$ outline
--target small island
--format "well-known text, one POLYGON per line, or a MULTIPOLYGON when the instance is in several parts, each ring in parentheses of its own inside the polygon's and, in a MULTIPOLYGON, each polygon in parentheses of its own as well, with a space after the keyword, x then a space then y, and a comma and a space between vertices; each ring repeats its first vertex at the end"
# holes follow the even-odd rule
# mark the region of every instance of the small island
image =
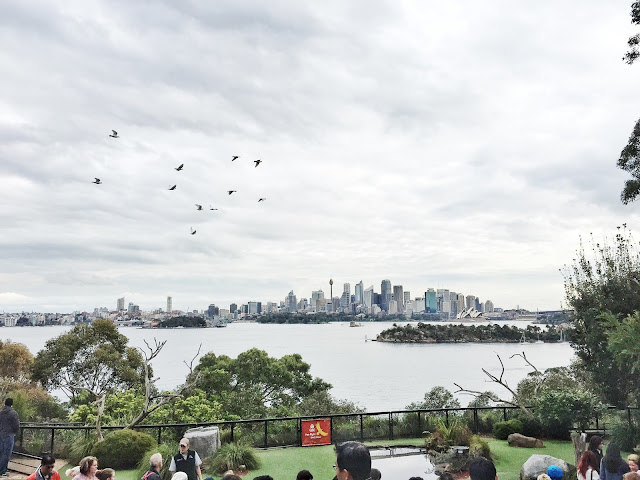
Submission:
POLYGON ((554 326, 548 326, 544 329, 531 325, 524 329, 509 325, 489 324, 491 325, 429 324, 420 322, 416 325, 408 324, 402 327, 394 324, 392 328, 384 330, 377 336, 376 341, 380 342, 401 343, 531 343, 539 342, 555 343, 570 339, 567 332, 562 327, 554 326))

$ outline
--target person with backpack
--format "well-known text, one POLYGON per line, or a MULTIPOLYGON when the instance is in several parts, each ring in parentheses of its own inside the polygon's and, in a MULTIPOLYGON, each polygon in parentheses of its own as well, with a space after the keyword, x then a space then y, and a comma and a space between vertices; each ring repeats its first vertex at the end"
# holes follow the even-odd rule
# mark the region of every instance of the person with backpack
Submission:
POLYGON ((142 476, 141 480, 163 480, 159 474, 163 464, 163 459, 161 453, 156 453, 150 456, 149 462, 150 466, 148 471, 142 476))

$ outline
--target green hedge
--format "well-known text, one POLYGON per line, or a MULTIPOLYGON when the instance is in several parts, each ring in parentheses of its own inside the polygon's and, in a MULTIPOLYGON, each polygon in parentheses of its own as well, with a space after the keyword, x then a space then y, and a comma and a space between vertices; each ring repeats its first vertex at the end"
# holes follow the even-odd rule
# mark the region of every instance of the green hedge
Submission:
POLYGON ((151 435, 144 433, 128 429, 123 429, 112 432, 105 436, 104 440, 96 444, 93 448, 92 455, 98 458, 99 465, 103 468, 107 467, 117 469, 132 469, 136 467, 147 451, 157 446, 157 442, 151 435))
POLYGON ((521 433, 523 430, 523 425, 521 421, 517 419, 513 419, 507 421, 499 422, 495 423, 493 427, 493 433, 496 438, 502 440, 506 440, 509 435, 513 433, 521 433))

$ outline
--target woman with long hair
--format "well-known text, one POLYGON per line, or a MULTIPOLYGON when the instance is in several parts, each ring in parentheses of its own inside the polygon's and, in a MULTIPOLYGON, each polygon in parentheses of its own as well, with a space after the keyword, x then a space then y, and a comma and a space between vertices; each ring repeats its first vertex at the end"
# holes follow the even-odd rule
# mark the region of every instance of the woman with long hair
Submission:
POLYGON ((606 453, 601 462, 600 469, 600 480, 622 480, 623 475, 631 470, 628 465, 622 458, 620 452, 620 448, 615 444, 609 444, 606 449, 606 453))
POLYGON ((577 476, 578 480, 599 480, 600 478, 598 471, 598 461, 595 453, 590 450, 586 450, 582 455, 579 461, 577 468, 577 476))
POLYGON ((98 461, 96 457, 88 456, 83 458, 80 462, 79 467, 80 472, 75 476, 74 475, 73 480, 96 480, 96 474, 98 467, 98 461))

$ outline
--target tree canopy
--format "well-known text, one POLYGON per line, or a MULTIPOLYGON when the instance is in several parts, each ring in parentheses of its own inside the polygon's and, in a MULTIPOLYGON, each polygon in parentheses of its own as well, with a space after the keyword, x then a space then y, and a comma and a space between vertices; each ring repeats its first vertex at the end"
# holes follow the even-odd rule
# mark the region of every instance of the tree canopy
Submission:
POLYGON ((430 391, 426 392, 422 401, 418 402, 414 402, 406 406, 406 409, 410 410, 425 409, 460 408, 461 406, 459 402, 449 390, 441 386, 435 386, 430 391))
POLYGON ((94 401, 93 395, 97 396, 113 391, 138 387, 144 384, 143 358, 138 350, 127 346, 128 338, 119 333, 111 321, 100 319, 90 324, 79 324, 69 331, 46 342, 45 346, 36 356, 32 368, 32 379, 38 382, 46 389, 62 389, 72 401, 76 401, 79 392, 83 390, 92 392, 88 400, 94 401))
POLYGON ((563 267, 565 290, 567 302, 574 310, 571 338, 579 363, 579 368, 589 373, 592 388, 605 402, 624 407, 631 398, 631 393, 640 391, 640 377, 626 375, 628 367, 617 362, 609 347, 609 337, 612 330, 629 315, 640 309, 640 251, 629 231, 623 226, 618 231, 612 243, 606 239, 600 244, 591 239, 591 252, 587 253, 582 242, 571 265, 563 267))
POLYGON ((304 362, 299 354, 286 355, 280 358, 270 357, 265 351, 254 348, 240 354, 234 359, 224 355, 216 356, 212 351, 203 356, 188 378, 188 382, 217 399, 223 406, 223 410, 228 414, 242 418, 259 417, 266 415, 269 410, 292 406, 301 402, 303 398, 317 392, 328 390, 332 386, 318 378, 310 376, 310 365, 304 362))

